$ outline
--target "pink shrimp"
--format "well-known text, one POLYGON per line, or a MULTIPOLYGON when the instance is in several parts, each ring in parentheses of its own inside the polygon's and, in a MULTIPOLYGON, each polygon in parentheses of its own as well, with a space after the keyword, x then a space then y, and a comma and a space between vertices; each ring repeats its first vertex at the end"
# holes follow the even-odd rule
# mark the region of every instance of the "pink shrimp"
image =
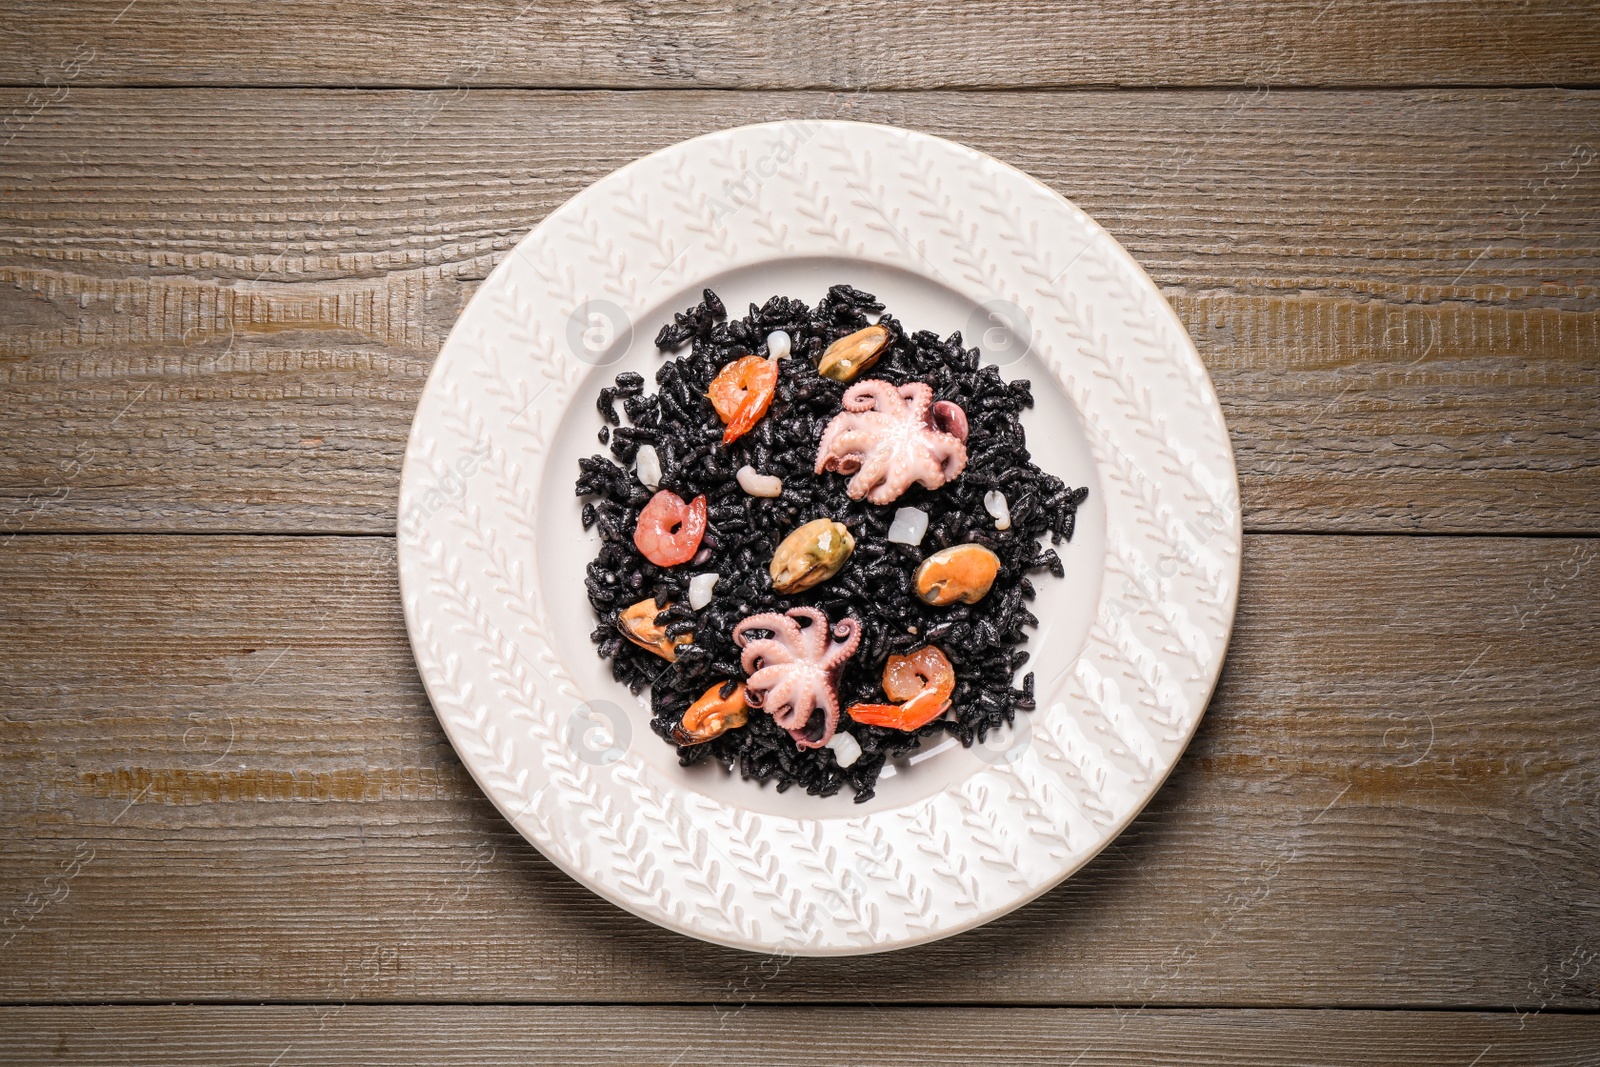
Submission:
POLYGON ((670 567, 690 561, 698 551, 707 523, 707 500, 702 494, 686 504, 676 493, 661 489, 654 495, 641 512, 634 534, 635 547, 651 562, 659 566, 670 567))

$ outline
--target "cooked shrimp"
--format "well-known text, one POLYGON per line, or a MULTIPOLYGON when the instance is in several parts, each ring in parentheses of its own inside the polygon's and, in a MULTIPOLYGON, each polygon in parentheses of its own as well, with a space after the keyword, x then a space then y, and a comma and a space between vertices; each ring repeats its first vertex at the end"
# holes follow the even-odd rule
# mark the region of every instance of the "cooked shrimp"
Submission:
POLYGON ((846 710, 853 720, 864 724, 902 730, 914 730, 934 720, 948 709, 955 686, 955 674, 952 666, 939 648, 929 645, 907 655, 890 655, 883 674, 882 685, 886 695, 898 704, 855 704, 846 710))
POLYGON ((705 496, 697 496, 688 504, 670 490, 661 490, 654 495, 641 512, 634 534, 635 547, 651 562, 659 566, 670 567, 690 561, 698 551, 707 523, 707 502, 705 496))
POLYGON ((748 355, 724 366, 711 383, 708 395, 719 417, 726 425, 722 444, 728 445, 751 429, 767 411, 774 396, 780 370, 777 360, 748 355))

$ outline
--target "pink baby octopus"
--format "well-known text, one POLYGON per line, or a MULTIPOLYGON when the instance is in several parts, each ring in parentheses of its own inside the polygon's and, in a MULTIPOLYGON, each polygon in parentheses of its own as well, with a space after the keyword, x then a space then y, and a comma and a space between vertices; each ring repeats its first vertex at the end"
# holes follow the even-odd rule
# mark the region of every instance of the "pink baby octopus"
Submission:
POLYGON ((836 684, 847 660, 858 650, 861 624, 849 616, 830 628, 826 614, 813 607, 795 607, 783 614, 761 613, 747 617, 733 629, 733 638, 742 650, 741 663, 748 677, 745 686, 747 703, 767 711, 778 725, 788 730, 800 749, 822 748, 834 736, 840 712, 836 684), (807 728, 814 712, 821 708, 825 718, 822 734, 815 740, 809 739, 807 728), (749 640, 746 634, 755 629, 771 631, 771 638, 749 640))
POLYGON ((917 381, 897 387, 886 381, 869 378, 853 385, 841 398, 845 410, 831 420, 820 439, 815 469, 853 475, 847 486, 848 496, 880 505, 890 504, 916 482, 932 491, 957 477, 966 466, 968 422, 962 407, 950 401, 932 402, 932 388, 917 381))

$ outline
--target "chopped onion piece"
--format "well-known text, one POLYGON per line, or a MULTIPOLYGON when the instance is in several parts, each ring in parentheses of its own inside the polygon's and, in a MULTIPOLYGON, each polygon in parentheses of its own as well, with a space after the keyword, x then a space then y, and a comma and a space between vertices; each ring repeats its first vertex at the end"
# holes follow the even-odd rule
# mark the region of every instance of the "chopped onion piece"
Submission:
POLYGON ((1008 503, 1003 493, 998 490, 990 490, 985 494, 984 505, 989 514, 995 518, 995 529, 1004 531, 1010 528, 1011 521, 1008 503))
POLYGON ((791 354, 792 344, 790 336, 783 330, 771 332, 767 338, 768 355, 770 359, 779 360, 786 358, 791 354))
POLYGON ((858 760, 862 753, 862 747, 851 734, 842 731, 835 733, 825 746, 834 751, 836 762, 840 768, 847 768, 851 766, 858 760))
POLYGON ((690 580, 688 590, 688 601, 692 609, 699 610, 708 605, 713 597, 713 590, 719 579, 720 575, 714 571, 693 576, 690 580))
POLYGON ((888 541, 914 546, 920 545, 928 527, 929 517, 926 512, 914 507, 902 507, 897 510, 887 534, 888 541))
POLYGON ((638 449, 636 459, 636 474, 641 484, 650 489, 659 489, 662 471, 658 455, 651 444, 643 444, 638 449))
POLYGON ((741 467, 737 472, 736 477, 739 484, 746 493, 754 497, 773 498, 778 497, 782 491, 782 481, 777 477, 760 473, 748 464, 741 467))

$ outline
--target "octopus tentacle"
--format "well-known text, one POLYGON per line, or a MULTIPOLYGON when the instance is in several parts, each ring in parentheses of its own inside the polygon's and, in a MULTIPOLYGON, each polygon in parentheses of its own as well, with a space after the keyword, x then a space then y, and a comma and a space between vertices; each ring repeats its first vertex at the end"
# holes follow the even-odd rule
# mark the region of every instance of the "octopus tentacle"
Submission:
POLYGON ((841 425, 830 425, 819 445, 819 456, 814 473, 821 474, 827 469, 843 474, 853 474, 860 468, 864 456, 871 451, 877 439, 875 435, 864 429, 848 429, 841 425))
POLYGON ((953 448, 949 449, 942 457, 936 455, 936 459, 940 464, 944 482, 948 481, 959 475, 966 465, 968 454, 964 445, 959 444, 953 448))
POLYGON ((907 419, 930 425, 927 414, 932 403, 932 390, 925 383, 913 382, 901 386, 898 391, 903 400, 907 419))
POLYGON ((847 492, 853 497, 864 497, 874 504, 889 505, 909 486, 909 481, 902 487, 898 485, 895 477, 893 460, 886 456, 877 456, 870 460, 847 486, 847 492))
POLYGON ((811 749, 824 746, 835 734, 840 713, 839 701, 831 687, 825 695, 822 710, 824 714, 824 730, 817 741, 808 740, 805 729, 791 729, 790 733, 798 748, 811 749))
POLYGON ((788 615, 794 619, 799 641, 803 643, 808 660, 816 662, 828 646, 829 621, 822 611, 814 607, 797 607, 789 610, 788 615), (812 624, 808 627, 799 627, 798 620, 802 618, 808 619, 812 624))
POLYGON ((747 703, 755 707, 764 707, 770 690, 788 677, 786 669, 792 661, 787 659, 765 660, 756 660, 753 656, 751 660, 742 661, 742 665, 749 675, 746 697, 747 703))
POLYGON ((824 668, 834 671, 840 671, 847 660, 851 658, 858 649, 860 643, 861 629, 859 622, 855 618, 847 616, 834 626, 833 631, 834 642, 828 646, 823 661, 824 668))
POLYGON ((848 390, 842 399, 842 405, 847 411, 860 412, 875 410, 886 413, 893 412, 902 406, 900 391, 888 382, 878 379, 867 379, 857 383, 848 390))
POLYGON ((797 631, 798 627, 786 615, 768 612, 749 616, 736 625, 733 631, 734 640, 743 647, 745 642, 741 639, 746 632, 753 629, 771 630, 776 636, 792 629, 797 631))

